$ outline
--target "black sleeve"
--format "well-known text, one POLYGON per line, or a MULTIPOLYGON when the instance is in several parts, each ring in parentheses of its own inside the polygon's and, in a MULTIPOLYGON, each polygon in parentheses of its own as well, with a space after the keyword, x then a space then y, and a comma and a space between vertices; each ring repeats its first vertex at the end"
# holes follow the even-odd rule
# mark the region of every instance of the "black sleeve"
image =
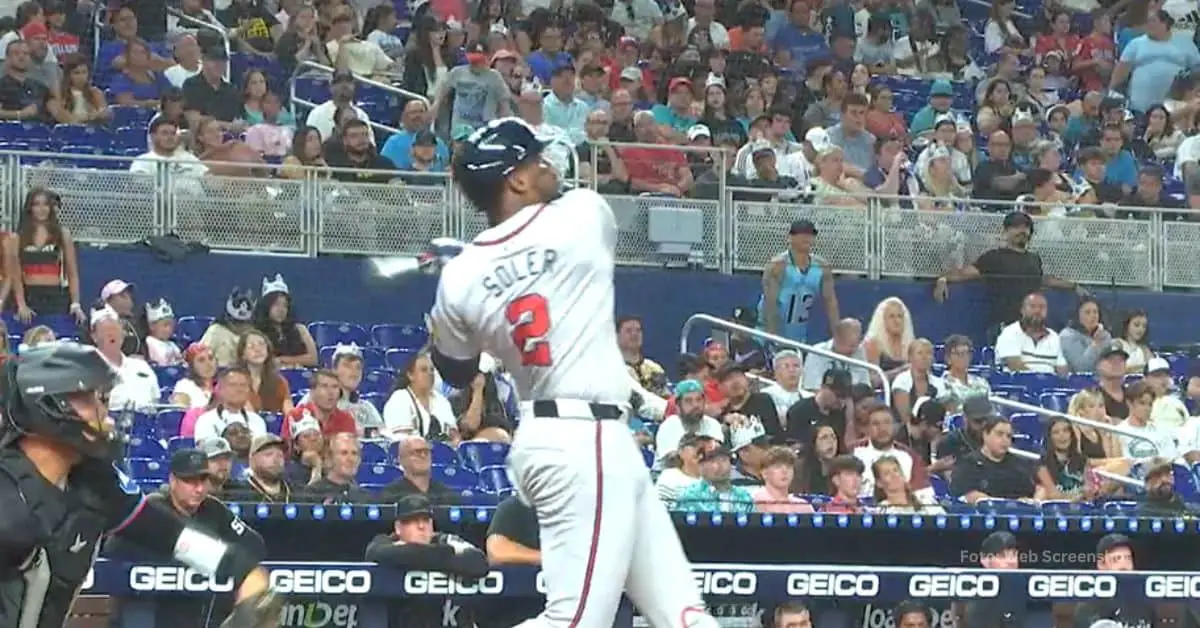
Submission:
POLYGON ((516 496, 505 498, 497 507, 487 530, 487 536, 497 535, 531 549, 539 549, 540 544, 537 535, 537 526, 536 515, 529 507, 524 505, 516 496))
POLYGON ((944 437, 940 442, 936 444, 935 453, 938 458, 953 457, 958 458, 963 454, 964 442, 957 430, 951 432, 944 437))
POLYGON ((763 393, 756 393, 762 396, 763 402, 758 410, 760 415, 759 417, 766 432, 771 438, 772 443, 781 445, 784 440, 784 432, 773 400, 767 395, 763 393))
POLYGON ((456 388, 467 389, 479 372, 479 355, 463 361, 443 355, 434 345, 431 350, 431 359, 435 367, 444 380, 456 388))
POLYGON ((35 532, 38 527, 24 499, 11 478, 6 475, 0 475, 0 502, 5 506, 0 511, 0 565, 7 568, 14 568, 21 565, 26 560, 37 543, 35 532))
POLYGON ((955 497, 961 497, 974 490, 978 490, 979 484, 980 467, 977 460, 970 456, 956 461, 953 471, 950 484, 950 494, 955 497))
POLYGON ((977 270, 983 275, 993 274, 996 270, 995 261, 996 263, 996 249, 992 249, 981 254, 974 264, 977 270))
POLYGON ((196 82, 204 79, 198 75, 185 80, 181 89, 185 107, 185 110, 190 110, 199 112, 203 114, 206 110, 202 95, 198 93, 200 84, 196 82))
POLYGON ((201 507, 197 514, 201 521, 210 526, 222 540, 229 544, 238 546, 256 560, 260 561, 264 559, 266 555, 265 543, 261 535, 236 515, 221 501, 210 496, 201 507))
POLYGON ((787 440, 795 441, 807 447, 811 444, 811 424, 804 411, 805 403, 803 399, 790 406, 786 414, 787 426, 785 434, 787 440))
POLYGON ((365 552, 365 560, 400 569, 447 571, 451 564, 455 553, 452 547, 445 545, 396 543, 392 537, 385 535, 378 535, 369 542, 365 552))

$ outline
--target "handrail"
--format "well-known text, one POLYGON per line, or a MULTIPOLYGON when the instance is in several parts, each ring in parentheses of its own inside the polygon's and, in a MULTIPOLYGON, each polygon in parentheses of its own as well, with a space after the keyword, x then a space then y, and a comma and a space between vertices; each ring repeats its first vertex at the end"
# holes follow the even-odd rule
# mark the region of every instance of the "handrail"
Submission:
POLYGON ((224 76, 226 81, 231 81, 231 64, 230 59, 233 51, 227 29, 221 26, 200 20, 185 14, 173 7, 167 7, 167 12, 177 19, 198 27, 208 29, 217 32, 221 37, 223 42, 226 55, 226 60, 224 76))
POLYGON ((1099 422, 1081 417, 1070 415, 1041 407, 1010 400, 1002 397, 993 396, 988 400, 994 404, 1010 408, 1024 412, 1035 413, 1052 418, 1061 418, 1075 425, 1079 425, 1125 437, 1150 443, 1154 449, 1155 455, 1159 454, 1157 445, 1154 440, 1133 430, 1116 425, 1099 422))
MULTIPOLYGON (((301 105, 310 110, 318 106, 319 104, 297 96, 295 76, 304 68, 316 69, 331 75, 335 72, 334 68, 311 61, 303 61, 298 64, 296 70, 293 74, 293 80, 289 81, 290 85, 290 91, 289 106, 293 115, 298 119, 295 105, 301 105)), ((430 102, 427 97, 395 86, 383 83, 355 74, 354 77, 356 81, 404 96, 408 98, 414 98, 420 100, 429 106, 430 102)), ((371 120, 367 123, 373 128, 393 134, 401 133, 400 129, 371 120)))
POLYGON ((688 339, 694 322, 699 321, 707 322, 714 327, 743 333, 776 344, 799 350, 806 353, 812 353, 833 360, 864 368, 879 376, 884 395, 885 401, 890 408, 892 402, 891 387, 885 372, 878 365, 848 357, 834 352, 763 331, 751 328, 706 314, 698 313, 690 316, 683 325, 681 333, 681 353, 687 353, 688 339))
MULTIPOLYGON (((1143 481, 1104 470, 1095 470, 1095 473, 1102 478, 1139 489, 1144 489, 1145 485, 1143 481)), ((1016 457, 1032 461, 1039 461, 1042 457, 1036 453, 1012 447, 1007 451, 1016 457)))

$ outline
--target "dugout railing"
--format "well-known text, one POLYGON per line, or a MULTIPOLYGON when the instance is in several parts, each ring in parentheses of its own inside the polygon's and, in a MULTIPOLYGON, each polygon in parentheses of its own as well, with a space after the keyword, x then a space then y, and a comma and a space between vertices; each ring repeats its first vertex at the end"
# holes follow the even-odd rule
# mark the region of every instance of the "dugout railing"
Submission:
MULTIPOLYGON (((0 225, 15 225, 26 192, 37 185, 52 188, 62 196, 61 220, 83 241, 104 244, 125 243, 171 232, 217 249, 310 256, 327 253, 379 256, 420 253, 433 236, 469 238, 486 227, 482 217, 453 186, 445 174, 422 174, 415 183, 411 173, 382 173, 376 182, 360 170, 348 182, 330 177, 330 168, 290 168, 302 178, 282 178, 280 165, 208 163, 225 171, 198 177, 176 164, 162 162, 153 175, 128 172, 134 157, 114 157, 82 148, 72 153, 0 152, 0 225)), ((625 266, 664 267, 673 262, 649 236, 651 211, 662 208, 701 216, 703 239, 692 247, 692 267, 727 273, 758 271, 787 244, 787 228, 796 218, 809 217, 820 230, 814 249, 837 274, 871 278, 894 277, 930 278, 970 261, 1001 242, 1003 213, 1017 207, 1039 212, 1040 206, 956 200, 953 212, 903 208, 900 197, 870 196, 862 207, 820 206, 764 194, 764 189, 721 187, 719 198, 689 198, 622 194, 607 195, 618 224, 617 262, 625 266), (750 192, 757 194, 757 200, 742 200, 750 192)), ((1046 272, 1085 284, 1151 289, 1200 288, 1200 224, 1194 212, 1151 207, 1120 209, 1122 217, 1110 217, 1112 206, 1076 206, 1064 216, 1036 217, 1032 248, 1043 256, 1046 272)))

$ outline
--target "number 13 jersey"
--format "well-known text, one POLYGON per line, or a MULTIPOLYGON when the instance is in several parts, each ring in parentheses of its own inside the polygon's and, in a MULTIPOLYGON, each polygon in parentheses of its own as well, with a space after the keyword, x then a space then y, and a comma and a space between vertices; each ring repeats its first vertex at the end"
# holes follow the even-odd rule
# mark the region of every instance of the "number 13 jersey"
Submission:
POLYGON ((497 226, 487 229, 443 268, 431 317, 433 343, 444 356, 464 360, 485 351, 499 358, 513 376, 522 401, 570 399, 627 405, 631 394, 630 379, 617 343, 614 316, 614 274, 617 225, 607 201, 591 190, 573 190, 548 203, 527 206, 497 226))

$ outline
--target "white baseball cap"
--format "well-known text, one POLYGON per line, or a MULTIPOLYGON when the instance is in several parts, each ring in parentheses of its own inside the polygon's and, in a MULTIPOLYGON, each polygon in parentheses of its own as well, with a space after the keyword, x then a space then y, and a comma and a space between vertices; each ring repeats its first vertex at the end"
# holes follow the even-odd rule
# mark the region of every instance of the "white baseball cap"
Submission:
POLYGON ((701 137, 706 137, 711 138, 711 132, 708 126, 701 124, 696 124, 689 128, 687 132, 687 138, 691 141, 701 137))
POLYGON ((1170 373, 1171 367, 1170 363, 1166 359, 1159 357, 1154 357, 1149 360, 1146 365, 1146 374, 1152 374, 1165 371, 1170 373))
POLYGON ((107 300, 121 293, 134 288, 134 284, 126 282, 120 279, 115 279, 106 283, 100 293, 101 300, 107 300))
POLYGON ((731 433, 731 447, 732 451, 736 452, 746 446, 754 444, 765 446, 767 443, 767 438, 764 426, 758 419, 752 419, 745 424, 734 428, 731 433))
POLYGON ((805 135, 804 140, 810 144, 814 150, 819 151, 829 143, 828 133, 822 127, 813 127, 808 130, 805 135))
POLYGON ((305 432, 310 431, 321 432, 321 427, 318 421, 310 416, 305 417, 293 423, 291 427, 291 437, 295 439, 305 432))

